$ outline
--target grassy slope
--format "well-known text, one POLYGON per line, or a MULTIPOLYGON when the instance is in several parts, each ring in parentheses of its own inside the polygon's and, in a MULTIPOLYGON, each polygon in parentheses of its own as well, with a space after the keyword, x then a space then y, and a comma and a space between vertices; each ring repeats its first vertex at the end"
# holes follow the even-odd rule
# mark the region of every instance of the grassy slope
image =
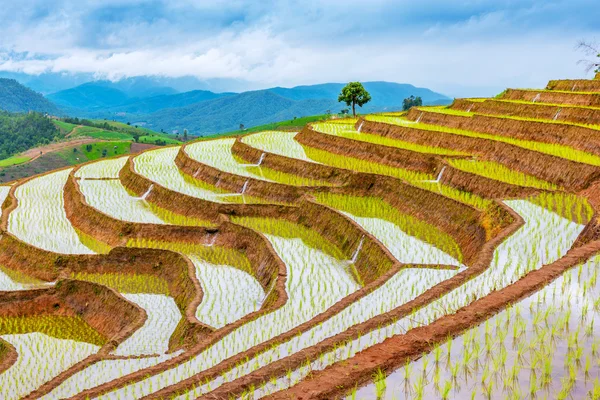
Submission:
POLYGON ((322 115, 308 116, 291 120, 276 122, 268 124, 258 126, 243 130, 238 130, 220 134, 211 135, 210 137, 238 135, 262 131, 273 130, 296 130, 300 131, 306 124, 317 121, 328 119, 329 115, 324 114, 322 115))
POLYGON ((30 160, 30 157, 22 156, 13 156, 11 157, 6 159, 0 160, 0 167, 6 167, 8 166, 21 164, 30 160))
POLYGON ((114 141, 110 142, 99 142, 86 145, 86 144, 71 148, 63 149, 55 153, 65 160, 68 164, 73 165, 102 158, 102 154, 103 150, 106 150, 106 157, 110 157, 129 153, 131 142, 127 141, 121 141, 119 142, 114 141), (90 146, 91 151, 88 151, 88 146, 90 146))
POLYGON ((52 121, 61 131, 65 135, 70 133, 76 128, 76 132, 73 137, 84 136, 95 138, 100 140, 119 141, 133 141, 136 133, 142 134, 139 138, 140 143, 156 144, 156 140, 164 141, 168 144, 179 144, 180 142, 175 135, 171 135, 163 133, 156 132, 146 128, 132 126, 119 122, 104 120, 91 120, 97 123, 106 123, 121 130, 119 131, 111 131, 89 126, 79 126, 59 120, 52 121))

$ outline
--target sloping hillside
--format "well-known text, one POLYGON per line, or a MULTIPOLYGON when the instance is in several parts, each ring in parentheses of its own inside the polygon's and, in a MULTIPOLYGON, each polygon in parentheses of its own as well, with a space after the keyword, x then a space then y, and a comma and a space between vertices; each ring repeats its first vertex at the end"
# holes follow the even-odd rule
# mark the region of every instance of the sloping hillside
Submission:
MULTIPOLYGON (((186 128, 194 133, 205 133, 222 132, 238 128, 240 123, 246 126, 258 125, 272 121, 273 116, 282 113, 295 106, 297 102, 267 91, 255 91, 198 103, 185 107, 162 110, 144 117, 141 119, 154 129, 181 129, 186 128)), ((314 108, 307 108, 307 113, 314 113, 314 108)))
POLYGON ((193 104, 208 100, 211 100, 223 97, 235 95, 235 93, 214 93, 209 91, 197 90, 170 95, 154 96, 136 101, 129 104, 112 108, 102 111, 101 114, 112 113, 118 114, 122 113, 129 114, 143 114, 152 113, 163 109, 184 107, 193 104))
POLYGON ((0 160, 38 145, 48 144, 56 137, 62 137, 60 132, 51 121, 50 119, 38 113, 18 114, 14 114, 6 112, 0 112, 0 160))
POLYGON ((44 112, 54 114, 59 112, 58 108, 51 102, 38 93, 18 83, 17 80, 0 78, 0 110, 3 110, 11 112, 27 112, 31 111, 44 112))

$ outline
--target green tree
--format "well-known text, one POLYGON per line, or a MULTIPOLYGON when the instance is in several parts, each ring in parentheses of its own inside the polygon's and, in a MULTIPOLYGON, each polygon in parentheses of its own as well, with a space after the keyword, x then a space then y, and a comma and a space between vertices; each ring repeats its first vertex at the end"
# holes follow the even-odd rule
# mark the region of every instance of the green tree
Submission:
POLYGON ((187 141, 188 139, 188 131, 189 130, 185 129, 183 131, 183 141, 187 141))
POLYGON ((360 82, 349 82, 342 90, 342 91, 338 97, 338 102, 345 102, 347 106, 352 106, 352 110, 354 118, 356 115, 355 106, 357 105, 361 107, 372 99, 369 93, 368 93, 360 82))
POLYGON ((412 95, 410 97, 403 100, 403 110, 406 111, 413 107, 423 106, 422 98, 418 96, 416 97, 412 95))

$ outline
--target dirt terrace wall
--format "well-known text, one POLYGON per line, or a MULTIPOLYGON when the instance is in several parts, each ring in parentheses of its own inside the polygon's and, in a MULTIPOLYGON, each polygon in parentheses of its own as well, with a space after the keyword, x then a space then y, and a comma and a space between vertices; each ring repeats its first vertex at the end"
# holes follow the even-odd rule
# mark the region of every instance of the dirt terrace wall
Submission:
POLYGON ((432 173, 437 170, 438 163, 435 156, 392 147, 374 144, 318 132, 308 125, 294 137, 300 144, 327 151, 333 154, 352 157, 398 168, 402 168, 421 172, 432 173))
POLYGON ((324 180, 335 185, 341 185, 346 184, 352 175, 353 172, 321 164, 308 162, 271 153, 265 152, 250 146, 242 142, 242 138, 238 138, 232 147, 232 153, 250 163, 258 163, 262 155, 265 154, 261 165, 275 170, 282 171, 311 179, 324 180))
POLYGON ((425 110, 421 111, 413 109, 408 115, 408 119, 415 120, 421 117, 421 122, 445 126, 451 128, 487 133, 494 135, 541 142, 562 144, 595 154, 600 155, 600 130, 565 123, 526 121, 482 115, 475 115, 471 117, 433 112, 425 110))
MULTIPOLYGON (((420 214, 420 218, 437 226, 443 226, 442 230, 457 238, 462 245, 461 249, 467 256, 467 263, 483 243, 473 237, 491 238, 511 220, 499 209, 493 217, 499 220, 490 221, 488 226, 492 230, 487 234, 482 235, 478 233, 471 237, 465 236, 465 222, 469 221, 484 227, 483 218, 479 212, 468 206, 437 194, 410 186, 391 184, 392 187, 386 185, 386 189, 369 195, 386 198, 391 205, 410 215, 420 214), (420 196, 427 196, 431 199, 421 204, 415 204, 411 207, 406 202, 398 201, 397 192, 391 192, 388 190, 396 190, 403 193, 407 192, 418 191, 420 196), (440 203, 446 203, 446 211, 435 220, 431 222, 431 215, 438 213, 440 203), (449 209, 460 210, 461 216, 457 217, 452 212, 448 213, 449 209)), ((359 188, 364 188, 375 181, 391 182, 387 179, 376 175, 353 173, 349 179, 348 186, 359 188)), ((505 193, 530 193, 531 190, 510 185, 504 185, 505 193)), ((305 165, 308 172, 313 164, 302 160, 291 160, 294 164, 293 168, 302 169, 305 165)), ((284 156, 276 168, 287 172, 289 163, 283 162, 284 156)), ((255 152, 250 161, 255 161, 259 159, 262 152, 253 148, 255 152)), ((497 192, 488 192, 487 197, 493 197, 498 191, 497 185, 487 185, 497 192)), ((348 191, 338 189, 337 193, 357 194, 353 188, 348 191)), ((331 187, 320 191, 336 191, 331 187)), ((281 157, 270 154, 264 158, 265 162, 270 156, 281 157)), ((338 243, 342 247, 346 247, 346 243, 338 243)), ((312 178, 316 176, 307 175, 312 178)))
POLYGON ((550 80, 545 89, 552 90, 568 91, 587 92, 600 92, 600 82, 595 80, 579 79, 573 80, 550 80))
POLYGON ((0 292, 0 316, 7 317, 31 316, 42 315, 79 317, 104 337, 113 349, 129 336, 146 320, 145 312, 135 305, 129 302, 112 290, 104 286, 92 283, 67 279, 59 281, 54 287, 26 291, 6 292, 0 292))
MULTIPOLYGON (((211 243, 216 246, 229 248, 243 252, 249 259, 253 268, 253 274, 266 292, 270 289, 279 272, 277 263, 265 245, 265 240, 253 231, 236 225, 225 222, 215 228, 187 226, 133 223, 119 220, 111 217, 90 206, 77 186, 75 176, 71 174, 65 188, 64 194, 66 215, 74 226, 91 236, 115 241, 123 244, 132 239, 141 239, 165 242, 204 245, 211 243)), ((187 308, 188 317, 194 322, 199 323, 195 317, 195 311, 201 300, 201 289, 195 274, 195 266, 185 257, 175 252, 147 249, 134 249, 143 254, 157 252, 169 260, 159 260, 160 265, 171 265, 167 269, 159 268, 155 265, 150 269, 144 272, 159 276, 168 282, 170 291, 183 313, 187 308)), ((278 292, 274 291, 273 296, 277 296, 278 292)))
POLYGON ((452 236, 459 246, 463 255, 463 263, 471 265, 484 243, 493 237, 505 226, 511 223, 512 219, 504 212, 500 210, 491 210, 489 215, 465 204, 433 192, 410 185, 393 178, 378 175, 362 174, 357 184, 350 187, 329 190, 334 193, 341 193, 356 196, 368 196, 380 198, 400 211, 435 226, 442 231, 452 236))
POLYGON ((275 218, 283 219, 315 231, 342 251, 347 260, 351 260, 361 241, 363 241, 362 247, 354 264, 358 273, 358 281, 364 284, 368 284, 386 272, 397 263, 393 257, 379 241, 347 217, 327 207, 303 199, 296 207, 281 207, 276 217, 268 205, 260 205, 236 208, 228 212, 224 210, 226 214, 242 217, 275 218))
POLYGON ((405 364, 416 360, 433 350, 436 346, 463 333, 469 329, 482 323, 508 306, 534 293, 559 277, 567 270, 585 261, 600 250, 600 243, 594 241, 583 248, 573 249, 558 261, 531 272, 515 283, 503 289, 494 292, 460 309, 454 314, 443 316, 427 326, 415 328, 403 335, 396 335, 359 353, 345 362, 336 363, 320 371, 316 371, 310 376, 288 390, 278 392, 265 398, 270 400, 281 399, 339 399, 356 387, 372 381, 374 373, 380 369, 388 374, 405 364))
POLYGON ((5 341, 0 338, 0 375, 7 370, 17 361, 18 355, 16 349, 9 342, 5 341))
MULTIPOLYGON (((518 229, 523 224, 523 220, 509 208, 499 204, 511 216, 512 222, 506 227, 493 239, 485 243, 478 254, 478 260, 469 268, 450 279, 432 288, 414 300, 391 311, 354 327, 305 350, 271 364, 242 378, 226 384, 216 390, 202 397, 209 399, 224 399, 240 393, 252 386, 268 380, 272 377, 299 366, 307 360, 332 349, 338 344, 361 335, 371 330, 386 325, 434 300, 485 270, 491 261, 494 249, 507 237, 518 229)), ((383 275, 370 286, 365 287, 343 299, 326 312, 321 314, 305 324, 244 353, 239 354, 226 361, 223 365, 212 368, 174 385, 161 390, 149 396, 149 399, 156 399, 169 398, 173 395, 209 380, 217 377, 240 362, 246 361, 248 357, 252 357, 259 353, 300 334, 316 324, 326 320, 374 290, 394 275, 399 270, 393 267, 387 274, 383 275)), ((336 190, 347 190, 347 188, 337 188, 336 190)), ((79 396, 77 400, 85 398, 79 396)))
POLYGON ((527 104, 510 102, 491 99, 480 102, 473 102, 466 99, 456 99, 451 106, 452 109, 475 112, 482 114, 502 115, 553 120, 571 122, 585 124, 600 124, 600 109, 568 106, 559 106, 534 103, 527 104))
POLYGON ((596 181, 585 190, 577 194, 586 198, 594 210, 594 214, 591 220, 580 234, 573 246, 574 248, 577 247, 582 246, 591 242, 600 240, 600 181, 596 181))
POLYGON ((185 151, 186 146, 184 145, 180 149, 174 162, 182 172, 190 176, 233 193, 241 193, 245 185, 246 187, 246 194, 257 197, 268 198, 274 201, 292 203, 302 196, 304 189, 301 187, 293 186, 241 176, 229 173, 207 165, 192 159, 185 151))
POLYGON ((455 168, 447 164, 441 179, 441 183, 448 185, 460 190, 473 193, 485 198, 501 199, 516 198, 524 198, 539 193, 539 189, 528 187, 519 186, 503 182, 465 171, 455 168))
MULTIPOLYGON (((389 312, 377 316, 363 323, 356 325, 345 331, 308 348, 272 363, 234 381, 223 385, 211 392, 199 398, 204 399, 220 399, 238 396, 243 392, 267 382, 273 377, 283 377, 287 371, 292 371, 309 361, 318 359, 320 355, 333 350, 339 345, 362 336, 367 332, 386 326, 437 299, 471 279, 485 271, 491 263, 494 250, 506 238, 518 230, 524 223, 523 219, 507 207, 507 212, 513 216, 513 222, 508 226, 494 239, 486 243, 477 260, 472 267, 434 286, 416 298, 400 306, 389 312)), ((310 377, 290 389, 285 391, 279 392, 267 397, 290 399, 312 399, 311 395, 304 395, 303 391, 299 393, 295 390, 299 384, 304 386, 310 377)), ((322 390, 330 390, 337 385, 327 382, 322 384, 322 390)), ((332 399, 332 395, 317 398, 332 399)), ((346 361, 335 365, 347 365, 346 361)), ((161 391, 162 396, 170 391, 161 391)), ((158 398, 152 395, 151 399, 158 398)))
POLYGON ((518 89, 508 89, 502 94, 501 99, 510 100, 536 101, 542 103, 559 104, 563 104, 579 106, 592 106, 596 107, 600 106, 600 94, 587 94, 574 92, 570 93, 547 91, 541 91, 518 89))
POLYGON ((433 131, 370 121, 365 121, 363 125, 363 131, 419 144, 452 149, 466 152, 490 161, 501 163, 512 169, 526 173, 555 184, 568 190, 575 192, 582 190, 600 177, 600 168, 586 164, 576 162, 526 149, 513 145, 488 139, 474 138, 438 131, 433 131))
MULTIPOLYGON (((214 211, 225 215, 246 216, 257 216, 265 218, 285 218, 291 221, 308 227, 318 232, 343 251, 346 256, 350 259, 363 236, 368 235, 365 231, 351 222, 345 217, 324 207, 304 201, 298 200, 302 204, 298 207, 266 204, 220 204, 204 201, 200 201, 214 211), (332 227, 322 222, 325 214, 332 222, 332 227), (338 230, 341 226, 345 227, 343 231, 338 230), (318 207, 318 213, 313 211, 318 207)), ((374 237, 366 240, 356 263, 359 275, 363 282, 369 282, 391 267, 393 263, 390 256, 381 244, 373 244, 374 237), (376 274, 372 270, 375 265, 380 269, 376 274)), ((178 201, 179 196, 190 197, 176 193, 168 193, 153 190, 147 199, 149 202, 159 201, 158 205, 171 209, 169 204, 193 202, 195 198, 190 198, 183 201, 178 201), (165 199, 158 198, 165 193, 165 199)), ((122 169, 123 184, 137 193, 147 190, 150 181, 139 184, 140 178, 136 173, 126 166, 122 169)), ((180 158, 181 164, 180 168, 188 168, 187 173, 197 170, 188 167, 197 162, 184 155, 180 158)), ((319 188, 312 187, 296 188, 302 190, 302 194, 311 190, 319 190, 319 188)), ((268 200, 272 200, 271 191, 264 194, 268 200)), ((183 153, 179 152, 178 158, 183 153)))
POLYGON ((162 208, 187 217, 201 219, 217 223, 219 220, 219 204, 170 190, 159 184, 154 182, 135 172, 133 158, 129 158, 126 164, 121 170, 119 174, 119 179, 125 188, 139 196, 145 193, 152 184, 153 188, 146 200, 162 208))

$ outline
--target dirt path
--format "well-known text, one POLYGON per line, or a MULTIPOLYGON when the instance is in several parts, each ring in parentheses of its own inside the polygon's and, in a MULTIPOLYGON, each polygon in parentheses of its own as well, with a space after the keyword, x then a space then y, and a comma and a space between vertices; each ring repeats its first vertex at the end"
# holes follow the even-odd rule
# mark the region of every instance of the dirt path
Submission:
POLYGON ((83 125, 79 125, 75 127, 74 127, 71 132, 70 132, 64 137, 68 138, 76 134, 79 129, 83 127, 83 125))

